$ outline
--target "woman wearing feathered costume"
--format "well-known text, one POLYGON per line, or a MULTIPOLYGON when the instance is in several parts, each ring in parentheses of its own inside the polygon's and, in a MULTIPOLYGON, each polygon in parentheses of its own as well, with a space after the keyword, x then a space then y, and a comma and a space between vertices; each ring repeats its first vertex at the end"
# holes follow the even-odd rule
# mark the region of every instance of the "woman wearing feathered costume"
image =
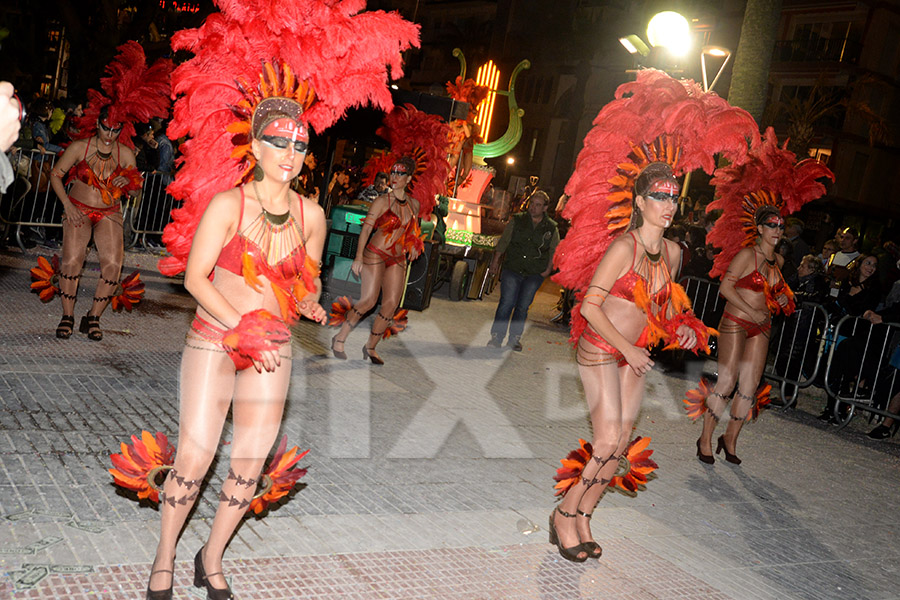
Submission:
POLYGON ((210 15, 200 28, 180 31, 173 36, 172 49, 192 51, 195 56, 174 70, 173 89, 178 98, 169 132, 173 138, 187 135, 180 169, 169 191, 184 203, 163 235, 171 255, 159 263, 166 275, 185 270, 185 286, 199 303, 186 343, 181 364, 178 452, 160 495, 161 533, 147 591, 148 599, 171 598, 175 552, 179 536, 217 450, 226 417, 231 408, 234 427, 229 472, 220 492, 218 509, 207 540, 194 558, 194 586, 205 587, 208 599, 232 598, 221 567, 224 550, 255 494, 262 466, 277 437, 291 373, 290 323, 302 316, 324 323, 327 314, 318 303, 320 284, 318 274, 326 230, 324 213, 313 199, 297 196, 288 186, 303 165, 310 125, 321 131, 339 119, 348 107, 369 103, 390 109, 387 67, 394 77, 402 76, 400 52, 418 41, 417 27, 396 15, 378 11, 358 14, 365 2, 328 0, 281 2, 274 0, 217 0, 221 12, 210 15))
POLYGON ((74 328, 74 309, 79 281, 89 243, 92 237, 97 248, 100 265, 100 276, 91 308, 80 324, 80 331, 96 342, 103 338, 98 320, 117 291, 124 254, 122 202, 125 195, 136 195, 141 188, 142 178, 136 167, 131 140, 135 133, 134 124, 166 116, 169 105, 171 61, 162 59, 147 68, 144 51, 137 42, 129 41, 118 48, 119 54, 106 69, 106 76, 100 80, 103 93, 93 90, 88 91, 89 104, 78 124, 82 138, 69 145, 51 173, 50 184, 64 208, 62 257, 59 275, 63 314, 55 335, 63 339, 71 338, 74 328), (68 195, 64 186, 70 182, 72 186, 68 195), (68 171, 69 177, 65 185, 62 179, 68 171))
POLYGON ((719 327, 717 383, 707 397, 701 400, 706 408, 701 436, 697 441, 697 456, 703 463, 714 464, 711 445, 713 432, 727 405, 727 396, 734 392, 726 433, 718 438, 716 453, 725 452, 726 461, 739 465, 742 460, 735 455, 737 438, 745 421, 751 419, 756 405, 768 399, 756 393, 765 364, 772 316, 779 313, 790 315, 794 310, 793 295, 779 271, 785 259, 774 250, 784 233, 786 217, 800 209, 805 204, 823 195, 826 187, 817 180, 823 177, 833 178, 831 170, 811 158, 796 163, 795 154, 778 145, 773 129, 769 127, 761 143, 753 147, 748 162, 718 169, 711 183, 715 185, 718 198, 708 206, 708 211, 722 209, 722 214, 708 235, 708 241, 723 250, 716 256, 710 276, 722 278, 719 293, 727 301, 719 327))
POLYGON ((368 340, 362 350, 363 357, 378 365, 385 364, 375 350, 380 339, 388 336, 393 323, 401 316, 396 312, 403 294, 407 264, 417 258, 424 249, 419 219, 428 217, 434 208, 436 195, 443 192, 449 168, 446 156, 446 149, 449 126, 438 118, 408 105, 397 108, 387 115, 377 133, 390 142, 391 151, 370 161, 365 170, 372 180, 378 171, 389 171, 390 187, 388 192, 374 199, 363 224, 351 272, 361 280, 361 297, 354 305, 342 298, 333 304, 333 324, 342 326, 332 340, 331 349, 336 358, 347 359, 344 344, 351 331, 367 312, 373 309, 381 293, 382 303, 374 318, 368 340))
POLYGON ((557 250, 555 263, 561 271, 553 278, 566 288, 577 290, 578 303, 572 311, 572 342, 577 344, 577 358, 593 429, 592 456, 550 519, 550 539, 565 559, 577 561, 600 557, 602 551, 589 530, 591 512, 614 475, 619 458, 627 450, 634 421, 641 406, 646 374, 654 366, 648 349, 663 342, 665 348, 706 349, 710 331, 694 316, 684 291, 674 282, 681 264, 681 249, 662 237, 676 213, 680 186, 674 174, 695 169, 714 170, 714 153, 721 152, 732 160, 742 160, 747 150, 747 138, 758 137, 758 130, 750 115, 712 94, 704 94, 693 81, 677 81, 657 70, 640 71, 636 81, 619 86, 615 100, 601 110, 578 158, 575 172, 564 190, 571 198, 563 214, 573 225, 557 250))

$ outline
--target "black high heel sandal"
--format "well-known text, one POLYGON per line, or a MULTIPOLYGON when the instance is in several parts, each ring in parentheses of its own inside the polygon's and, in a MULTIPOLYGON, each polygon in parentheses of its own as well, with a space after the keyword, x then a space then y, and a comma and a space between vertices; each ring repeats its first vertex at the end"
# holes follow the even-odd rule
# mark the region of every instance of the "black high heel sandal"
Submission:
MULTIPOLYGON (((584 549, 582 544, 569 548, 562 547, 554 524, 553 513, 550 514, 549 521, 549 543, 556 545, 561 556, 570 561, 579 563, 587 561, 588 554, 584 549), (585 552, 585 556, 581 557, 577 556, 581 552, 585 552)), ((576 515, 562 511, 558 506, 555 511, 567 518, 575 518, 576 515)))
POLYGON ((207 591, 207 600, 233 600, 234 596, 229 586, 223 589, 213 587, 209 581, 209 576, 222 575, 221 571, 206 575, 202 560, 202 554, 205 546, 198 551, 195 557, 194 562, 195 571, 193 585, 198 588, 205 587, 207 591))
POLYGON ((384 361, 376 354, 370 354, 370 351, 374 351, 376 348, 369 348, 365 346, 362 348, 363 354, 363 358, 371 360, 372 363, 376 365, 385 365, 384 361))
POLYGON ((99 341, 103 339, 103 334, 99 327, 99 316, 85 315, 80 322, 79 331, 84 334, 86 334, 90 340, 99 341))
MULTIPOLYGON (((591 540, 581 544, 583 550, 587 552, 589 558, 599 559, 602 555, 602 547, 595 541, 591 540)), ((589 521, 592 517, 592 513, 586 513, 577 508, 576 514, 586 517, 589 521)))
MULTIPOLYGON (((332 338, 331 345, 331 350, 335 358, 343 360, 347 360, 347 354, 343 351, 338 351, 334 348, 336 340, 338 333, 332 338)), ((345 342, 341 342, 342 344, 345 342)))
MULTIPOLYGON (((158 570, 151 570, 150 579, 152 579, 153 575, 157 573, 168 573, 173 577, 169 587, 167 589, 159 590, 151 590, 149 580, 146 595, 146 600, 172 600, 173 596, 174 574, 174 570, 163 569, 158 570)), ((155 560, 153 565, 155 567, 155 560)))
POLYGON ((57 327, 55 334, 58 339, 69 339, 72 335, 74 331, 74 315, 63 315, 57 327))
POLYGON ((737 465, 741 465, 742 461, 736 454, 730 453, 725 446, 724 435, 720 435, 718 439, 716 454, 721 453, 724 449, 725 455, 725 460, 730 463, 737 465))
POLYGON ((699 438, 696 443, 697 447, 697 456, 700 461, 706 464, 715 464, 715 459, 711 453, 710 455, 702 454, 700 447, 701 440, 699 438))

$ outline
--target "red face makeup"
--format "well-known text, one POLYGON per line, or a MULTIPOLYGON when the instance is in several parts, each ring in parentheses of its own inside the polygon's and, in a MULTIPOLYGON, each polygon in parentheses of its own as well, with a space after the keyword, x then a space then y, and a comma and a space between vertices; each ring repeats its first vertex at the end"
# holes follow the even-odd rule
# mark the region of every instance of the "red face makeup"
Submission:
POLYGON ((391 168, 390 175, 404 176, 408 175, 408 173, 405 166, 401 164, 396 164, 391 168))
POLYGON ((262 132, 261 136, 280 137, 286 138, 291 142, 295 142, 299 141, 308 142, 309 138, 308 130, 304 124, 288 118, 279 118, 267 125, 262 132))
POLYGON ((771 229, 779 229, 783 231, 785 230, 785 222, 782 218, 773 215, 766 220, 763 224, 766 228, 771 229))
POLYGON ((669 179, 658 179, 651 184, 648 191, 648 196, 654 192, 659 192, 676 196, 680 193, 680 188, 676 181, 669 179))

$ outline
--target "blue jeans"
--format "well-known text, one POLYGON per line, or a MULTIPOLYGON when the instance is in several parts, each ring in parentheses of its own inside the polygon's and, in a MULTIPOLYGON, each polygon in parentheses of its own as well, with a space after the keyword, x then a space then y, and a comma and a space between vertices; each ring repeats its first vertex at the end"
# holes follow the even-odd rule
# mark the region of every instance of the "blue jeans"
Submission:
POLYGON ((503 270, 500 281, 500 297, 491 331, 492 336, 497 336, 502 340, 506 335, 508 327, 510 339, 520 337, 523 332, 528 309, 545 278, 539 274, 527 276, 519 274, 510 270, 503 270), (510 315, 513 319, 510 325, 510 315))

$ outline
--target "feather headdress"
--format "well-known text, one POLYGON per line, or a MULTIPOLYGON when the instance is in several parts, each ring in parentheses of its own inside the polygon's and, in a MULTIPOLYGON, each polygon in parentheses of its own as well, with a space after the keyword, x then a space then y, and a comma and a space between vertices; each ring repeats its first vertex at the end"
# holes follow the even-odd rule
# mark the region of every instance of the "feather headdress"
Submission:
POLYGON ((173 222, 167 227, 163 238, 171 255, 159 261, 161 271, 169 276, 184 270, 195 228, 213 195, 239 184, 247 175, 249 159, 241 147, 246 145, 246 130, 240 127, 254 98, 264 96, 263 83, 279 82, 284 89, 289 71, 294 90, 314 91, 315 101, 302 113, 301 120, 320 133, 341 118, 348 108, 368 104, 388 111, 393 107, 387 81, 403 76, 401 51, 418 44, 418 26, 403 19, 399 14, 365 10, 365 0, 307 0, 303 2, 285 2, 278 0, 214 0, 221 12, 210 15, 199 28, 179 31, 172 37, 172 49, 193 51, 194 57, 179 66, 173 74, 173 93, 177 96, 174 119, 168 131, 171 138, 189 137, 182 147, 181 167, 168 191, 185 204, 173 212, 173 222), (259 89, 251 89, 259 81, 259 89))
POLYGON ((735 164, 717 169, 711 183, 716 186, 717 199, 708 205, 707 212, 718 209, 724 211, 707 236, 708 242, 721 249, 714 261, 710 276, 717 277, 723 275, 738 251, 753 244, 758 234, 755 219, 756 210, 764 205, 774 205, 784 218, 797 211, 805 204, 822 196, 825 192, 825 186, 818 180, 822 178, 834 179, 833 173, 824 165, 813 159, 807 159, 797 162, 794 154, 786 149, 787 142, 780 148, 774 131, 770 126, 761 141, 752 148, 748 160, 742 164, 735 164))
POLYGON ((396 160, 404 156, 409 156, 415 161, 416 167, 407 190, 419 203, 419 216, 424 219, 432 212, 436 203, 435 196, 445 192, 445 183, 450 170, 447 154, 448 139, 450 132, 450 126, 438 117, 419 110, 410 104, 395 108, 383 119, 383 125, 375 132, 390 143, 390 151, 376 155, 364 166, 365 182, 371 183, 378 171, 387 172, 396 160))
MULTIPOLYGON (((553 279, 565 287, 583 293, 606 250, 616 237, 626 231, 631 219, 633 185, 642 168, 654 160, 670 163, 677 175, 700 168, 711 174, 715 168, 714 155, 720 153, 733 162, 740 162, 746 157, 749 140, 758 140, 759 134, 756 123, 746 111, 733 107, 715 94, 705 92, 692 80, 676 80, 659 70, 647 69, 638 73, 636 81, 621 85, 616 91, 615 98, 600 111, 576 161, 576 168, 564 191, 570 198, 562 215, 571 222, 571 228, 557 249, 553 262, 560 270, 553 279)), ((585 325, 578 302, 572 312, 572 339, 577 340, 585 325)))
POLYGON ((76 123, 80 138, 89 138, 96 133, 98 119, 103 108, 108 108, 107 121, 111 124, 122 124, 123 128, 119 138, 119 142, 133 149, 132 139, 136 134, 134 124, 147 122, 154 117, 167 117, 170 101, 170 80, 173 69, 173 61, 161 58, 148 68, 143 48, 136 41, 129 41, 117 48, 119 53, 105 69, 106 76, 100 79, 102 92, 92 89, 87 90, 88 103, 83 115, 76 123))

